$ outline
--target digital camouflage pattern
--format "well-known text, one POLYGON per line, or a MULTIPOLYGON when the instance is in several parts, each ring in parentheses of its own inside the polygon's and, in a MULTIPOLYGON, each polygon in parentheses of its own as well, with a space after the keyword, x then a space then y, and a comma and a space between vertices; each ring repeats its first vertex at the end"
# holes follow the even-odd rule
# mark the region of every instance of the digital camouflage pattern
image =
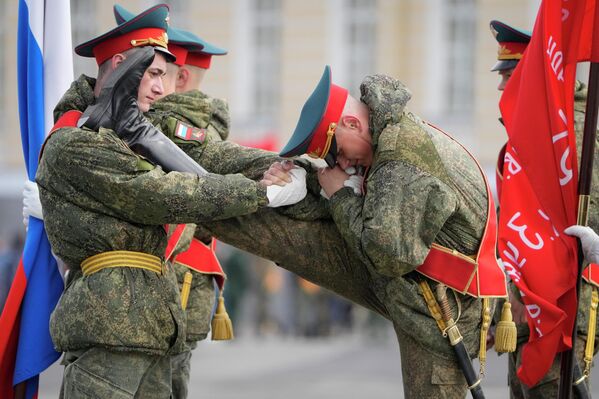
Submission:
MULTIPOLYGON (((425 336, 428 347, 441 353, 451 352, 447 342, 435 329, 427 326, 434 324, 425 306, 416 314, 397 299, 412 291, 413 302, 423 304, 417 287, 409 274, 423 263, 433 242, 468 255, 476 254, 485 227, 488 201, 485 184, 481 172, 472 158, 458 143, 404 109, 410 93, 400 82, 387 76, 375 75, 366 78, 361 87, 361 101, 368 105, 374 145, 374 159, 367 178, 366 195, 362 197, 355 196, 348 190, 342 190, 332 196, 330 203, 332 216, 346 242, 357 251, 362 262, 377 274, 389 278, 384 291, 378 294, 391 313, 402 314, 402 322, 395 325, 418 340, 425 336)), ((471 354, 476 355, 481 311, 480 301, 461 294, 462 312, 460 329, 471 354)))
MULTIPOLYGON (((221 174, 240 173, 251 179, 260 179, 267 168, 273 163, 282 159, 272 152, 240 146, 230 142, 225 142, 229 134, 230 121, 228 107, 225 101, 213 98, 197 90, 181 93, 173 93, 155 102, 147 116, 152 123, 157 126, 174 142, 209 172, 221 174), (176 135, 176 128, 181 122, 202 130, 205 135, 203 140, 184 140, 176 135)), ((192 270, 192 288, 187 310, 188 321, 187 338, 189 343, 205 338, 210 328, 210 316, 214 303, 214 287, 206 282, 206 277, 192 270)), ((310 214, 312 218, 320 216, 315 214, 320 209, 321 214, 328 214, 320 207, 310 206, 307 199, 303 204, 281 211, 293 213, 296 208, 295 217, 310 214)), ((174 264, 180 286, 184 275, 188 269, 183 266, 174 264)), ((196 238, 205 241, 211 237, 200 226, 196 231, 196 238)), ((317 197, 313 201, 324 202, 317 197)))
POLYGON ((64 357, 62 363, 65 367, 64 378, 59 398, 63 399, 78 398, 133 398, 162 399, 170 397, 171 387, 169 357, 136 352, 121 352, 97 347, 89 349, 67 352, 64 357))
POLYGON ((154 103, 151 111, 146 115, 152 123, 203 167, 211 173, 222 174, 241 173, 251 179, 260 179, 264 171, 274 162, 280 159, 275 153, 240 146, 231 142, 223 141, 229 134, 229 126, 228 107, 224 101, 210 98, 198 90, 171 94, 154 103), (203 129, 206 134, 205 139, 201 141, 180 139, 176 134, 176 127, 179 122, 183 122, 190 126, 203 129))
MULTIPOLYGON (((517 323, 518 345, 516 351, 509 354, 508 371, 508 381, 510 388, 510 398, 516 399, 557 398, 561 364, 561 356, 557 356, 548 373, 533 387, 528 387, 517 378, 517 370, 521 362, 522 349, 529 339, 529 328, 527 323, 517 323)), ((577 319, 578 337, 576 344, 576 357, 581 368, 585 367, 583 360, 588 328, 588 319, 592 288, 590 284, 584 283, 581 286, 577 319)), ((586 108, 587 88, 583 82, 576 81, 574 96, 574 126, 576 137, 578 166, 580 162, 586 108)), ((599 149, 599 134, 596 139, 591 190, 588 225, 596 231, 599 231, 599 149)), ((510 288, 514 293, 516 298, 520 298, 517 288, 510 281, 510 288)), ((599 349, 599 329, 597 329, 595 355, 599 349)))
MULTIPOLYGON (((275 154, 261 150, 246 148, 225 141, 229 134, 229 118, 228 105, 224 101, 212 98, 197 90, 181 93, 173 93, 154 103, 151 112, 146 115, 157 126, 174 142, 207 170, 216 173, 243 173, 248 177, 255 179, 261 178, 264 171, 274 162, 280 160, 275 154), (201 140, 186 140, 176 135, 177 127, 182 123, 199 130, 201 140)), ((189 349, 183 353, 173 356, 171 361, 173 398, 187 398, 190 369, 191 349, 195 347, 197 341, 205 338, 210 328, 210 319, 215 299, 212 277, 196 272, 176 263, 174 267, 181 290, 184 275, 189 270, 192 274, 192 284, 186 310, 187 320, 187 344, 189 349)), ((199 225, 196 231, 196 238, 208 243, 212 236, 199 225)), ((304 201, 303 210, 305 214, 312 214, 316 208, 304 201)), ((316 182, 315 178, 311 181, 316 182)))
MULTIPOLYGON (((247 176, 256 179, 278 158, 273 154, 258 150, 246 149, 232 143, 223 142, 228 138, 230 121, 227 103, 222 100, 213 98, 197 90, 181 93, 174 93, 166 96, 153 104, 152 109, 147 115, 151 122, 158 127, 174 142, 208 171, 216 173, 243 173, 247 176), (186 140, 176 136, 176 129, 180 122, 202 130, 204 140, 186 140), (237 166, 230 165, 234 160, 238 160, 237 166)), ((188 325, 187 340, 189 344, 205 338, 210 329, 210 318, 215 300, 211 276, 206 276, 192 270, 192 284, 186 312, 188 325)), ((180 288, 182 287, 183 277, 189 268, 175 263, 175 268, 180 288)), ((199 227, 197 233, 200 239, 206 240, 210 236, 199 227)))
MULTIPOLYGON (((104 269, 87 277, 80 277, 80 262, 93 255, 111 250, 128 250, 148 253, 163 258, 167 237, 162 225, 201 222, 251 213, 267 204, 266 191, 261 185, 240 175, 221 176, 210 174, 204 177, 174 172, 166 174, 135 154, 110 130, 101 128, 98 132, 70 127, 57 130, 47 141, 41 159, 37 177, 47 233, 54 251, 67 265, 73 276, 52 316, 50 328, 54 344, 59 351, 70 351, 98 346, 116 350, 135 351, 161 355, 180 352, 184 348, 185 321, 173 272, 166 273, 168 278, 143 269, 121 268, 104 269)), ((57 109, 68 110, 68 103, 79 105, 73 92, 86 88, 80 98, 89 98, 92 87, 84 76, 73 85, 57 109)))
MULTIPOLYGON (((259 180, 273 162, 285 160, 274 153, 259 149, 246 147, 224 140, 228 136, 229 126, 228 107, 224 101, 211 98, 198 91, 190 91, 183 93, 176 93, 169 95, 153 104, 153 109, 146 115, 149 120, 199 164, 211 173, 220 174, 240 173, 253 180, 259 180), (206 137, 204 141, 190 140, 183 140, 176 135, 176 126, 181 122, 206 131, 206 137)), ((299 219, 308 220, 330 217, 325 200, 319 196, 320 189, 315 171, 305 161, 295 161, 308 171, 307 183, 309 191, 315 194, 295 205, 287 207, 278 208, 277 212, 289 215, 299 219)))
MULTIPOLYGON (((483 179, 476 165, 463 149, 404 109, 410 94, 401 83, 389 77, 375 76, 366 78, 362 86, 362 99, 370 108, 375 157, 367 182, 366 197, 357 197, 347 188, 338 191, 329 201, 333 219, 295 220, 292 214, 281 214, 271 209, 262 209, 251 215, 205 224, 206 228, 218 239, 273 261, 278 265, 382 315, 393 322, 401 348, 405 397, 465 397, 466 386, 448 341, 444 338, 430 315, 412 272, 424 259, 433 241, 467 254, 476 253, 486 220, 487 198, 483 179)), ((468 351, 473 357, 477 357, 481 319, 481 300, 457 294, 462 309, 458 324, 468 351)), ((458 306, 453 295, 449 295, 449 301, 455 316, 458 306)))

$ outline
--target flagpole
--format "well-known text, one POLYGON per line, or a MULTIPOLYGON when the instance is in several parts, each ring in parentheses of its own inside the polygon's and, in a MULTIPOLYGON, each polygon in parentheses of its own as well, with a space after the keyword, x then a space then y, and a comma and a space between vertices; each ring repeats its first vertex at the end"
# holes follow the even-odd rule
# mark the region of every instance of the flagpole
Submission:
MULTIPOLYGON (((580 170, 578 185, 578 191, 579 199, 577 224, 586 226, 588 222, 588 210, 590 199, 590 192, 593 169, 593 160, 595 148, 598 109, 599 103, 599 63, 592 62, 590 66, 588 89, 585 118, 580 170)), ((575 346, 577 334, 577 311, 574 318, 574 324, 572 334, 572 347, 569 351, 562 352, 559 389, 558 399, 569 399, 571 396, 573 380, 573 366, 575 362, 575 346)), ((578 264, 576 290, 577 303, 580 295, 584 257, 580 241, 578 238, 578 264)), ((598 7, 595 14, 598 14, 598 7)))

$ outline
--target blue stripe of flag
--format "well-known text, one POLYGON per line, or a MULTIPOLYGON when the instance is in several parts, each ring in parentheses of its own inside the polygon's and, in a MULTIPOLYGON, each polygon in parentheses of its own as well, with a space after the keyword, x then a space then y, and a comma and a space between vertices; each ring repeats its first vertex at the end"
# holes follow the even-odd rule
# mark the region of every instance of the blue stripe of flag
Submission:
MULTIPOLYGON (((54 350, 49 333, 49 317, 58 300, 63 288, 63 282, 52 254, 42 221, 30 217, 23 257, 23 267, 28 282, 21 307, 21 323, 14 378, 14 384, 29 380, 27 386, 27 397, 33 397, 37 389, 37 376, 59 358, 60 354, 54 350)), ((44 124, 43 60, 41 48, 34 38, 29 22, 29 9, 25 0, 19 0, 19 7, 17 50, 17 58, 20 125, 23 150, 29 180, 35 180, 38 164, 38 155, 45 137, 44 124)))

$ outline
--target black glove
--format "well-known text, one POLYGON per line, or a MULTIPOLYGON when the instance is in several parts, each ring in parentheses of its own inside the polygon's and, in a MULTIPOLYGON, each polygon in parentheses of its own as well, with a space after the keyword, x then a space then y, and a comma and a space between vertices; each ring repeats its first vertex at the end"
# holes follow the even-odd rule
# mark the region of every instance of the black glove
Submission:
POLYGON ((143 75, 154 59, 154 49, 150 46, 140 48, 128 56, 107 79, 96 102, 85 110, 79 122, 79 126, 84 126, 96 131, 101 127, 112 129, 132 150, 156 164, 160 165, 167 172, 174 171, 187 172, 202 176, 209 173, 198 164, 144 117, 137 103, 137 97, 140 83, 143 75))
POLYGON ((86 127, 92 130, 96 131, 101 127, 114 130, 115 121, 119 119, 118 112, 131 105, 133 99, 137 108, 137 95, 140 83, 146 69, 150 66, 153 61, 155 53, 154 48, 149 46, 139 48, 126 57, 123 61, 110 75, 106 80, 95 102, 87 108, 80 118, 78 124, 79 127, 86 127))

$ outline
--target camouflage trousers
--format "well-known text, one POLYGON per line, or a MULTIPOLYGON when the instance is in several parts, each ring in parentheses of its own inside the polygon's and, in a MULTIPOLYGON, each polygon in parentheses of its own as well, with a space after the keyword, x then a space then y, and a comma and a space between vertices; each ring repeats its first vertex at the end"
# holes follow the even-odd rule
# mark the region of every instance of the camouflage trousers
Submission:
POLYGON ((465 398, 468 391, 465 378, 456 361, 448 359, 433 352, 419 343, 411 337, 396 329, 401 353, 402 376, 404 384, 404 394, 406 399, 432 398, 447 399, 460 399, 465 398))
MULTIPOLYGON (((187 350, 171 357, 172 383, 172 397, 175 399, 184 399, 188 397, 188 387, 190 379, 190 369, 191 351, 195 349, 198 341, 204 340, 210 330, 212 310, 215 303, 215 293, 212 275, 202 274, 192 270, 192 277, 191 288, 185 313, 187 318, 187 350)), ((177 277, 180 291, 182 288, 183 275, 190 269, 179 264, 175 264, 174 267, 177 277)))
POLYGON ((190 362, 193 348, 194 350, 197 345, 197 342, 192 343, 188 343, 191 349, 171 357, 172 383, 172 399, 184 399, 188 397, 188 387, 190 379, 190 362))
POLYGON ((128 399, 133 398, 163 399, 169 398, 171 394, 171 379, 170 356, 150 355, 138 352, 117 352, 97 347, 84 350, 66 352, 62 362, 65 368, 59 399, 100 398, 128 399))
MULTIPOLYGON (((405 398, 463 398, 466 393, 466 386, 447 338, 443 337, 429 311, 416 281, 409 276, 387 277, 372 271, 343 240, 335 224, 330 220, 300 221, 282 215, 270 209, 262 209, 251 215, 211 223, 204 226, 215 237, 239 248, 271 260, 286 269, 315 284, 319 285, 375 312, 392 321, 397 334, 401 352, 405 398)), ((451 308, 456 316, 461 308, 458 324, 468 351, 472 356, 478 353, 481 319, 481 300, 457 294, 448 298, 451 308)))

